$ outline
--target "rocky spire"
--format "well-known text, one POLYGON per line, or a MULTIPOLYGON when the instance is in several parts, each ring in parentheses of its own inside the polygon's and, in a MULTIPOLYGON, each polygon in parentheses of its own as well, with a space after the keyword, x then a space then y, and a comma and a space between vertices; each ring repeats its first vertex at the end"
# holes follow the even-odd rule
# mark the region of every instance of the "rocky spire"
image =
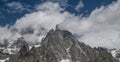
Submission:
POLYGON ((56 30, 60 30, 59 25, 57 23, 55 31, 56 30))
POLYGON ((20 54, 20 56, 24 56, 28 53, 29 49, 29 47, 27 43, 25 44, 21 47, 21 48, 19 52, 20 54))

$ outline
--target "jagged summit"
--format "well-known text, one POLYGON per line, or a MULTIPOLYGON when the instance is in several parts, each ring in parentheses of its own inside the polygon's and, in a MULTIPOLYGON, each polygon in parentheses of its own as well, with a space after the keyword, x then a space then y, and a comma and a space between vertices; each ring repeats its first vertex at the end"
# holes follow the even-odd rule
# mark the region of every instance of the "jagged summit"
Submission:
MULTIPOLYGON (((51 29, 47 34, 46 36, 41 43, 41 45, 47 43, 46 39, 50 39, 52 37, 53 38, 54 37, 59 40, 63 40, 65 37, 69 37, 70 36, 74 37, 71 32, 70 32, 66 30, 62 30, 57 26, 59 25, 56 25, 56 29, 55 30, 51 29)), ((57 42, 56 40, 55 42, 57 42)))
MULTIPOLYGON (((60 30, 57 25, 55 30, 53 30, 53 29, 49 31, 44 39, 42 40, 41 45, 42 46, 35 48, 34 46, 31 50, 27 51, 28 52, 24 54, 26 55, 22 55, 22 57, 16 54, 17 55, 10 57, 15 59, 12 59, 8 62, 24 62, 22 61, 27 62, 61 62, 63 60, 68 60, 70 62, 117 62, 117 60, 112 57, 113 56, 106 52, 100 52, 96 49, 94 49, 83 43, 78 41, 72 33, 68 31, 64 30, 60 30)), ((21 49, 20 51, 22 51, 21 49)))
POLYGON ((59 25, 56 25, 56 30, 60 30, 59 25))

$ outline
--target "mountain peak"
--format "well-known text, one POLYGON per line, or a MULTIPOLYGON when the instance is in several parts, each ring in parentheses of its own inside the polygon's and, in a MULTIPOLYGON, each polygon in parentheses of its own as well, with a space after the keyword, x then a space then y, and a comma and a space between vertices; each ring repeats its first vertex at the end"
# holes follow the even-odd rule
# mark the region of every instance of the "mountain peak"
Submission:
POLYGON ((35 47, 31 49, 31 50, 27 52, 26 56, 25 56, 22 58, 18 56, 13 58, 15 58, 15 59, 11 61, 20 62, 24 62, 22 61, 27 62, 59 62, 63 60, 68 59, 69 61, 70 62, 116 62, 118 61, 111 56, 113 55, 110 55, 110 54, 106 52, 102 52, 102 53, 95 49, 90 47, 87 45, 86 45, 83 43, 77 40, 74 35, 70 32, 65 30, 60 30, 58 27, 57 25, 55 30, 53 30, 53 29, 49 31, 45 38, 42 40, 41 45, 40 47, 35 48, 35 47))
POLYGON ((59 30, 60 29, 58 24, 57 26, 56 24, 56 30, 59 30))

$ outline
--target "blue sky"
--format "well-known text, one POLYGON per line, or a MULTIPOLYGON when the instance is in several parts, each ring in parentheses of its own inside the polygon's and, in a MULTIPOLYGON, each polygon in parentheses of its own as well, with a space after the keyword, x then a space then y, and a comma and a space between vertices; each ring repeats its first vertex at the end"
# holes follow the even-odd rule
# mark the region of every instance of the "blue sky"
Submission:
POLYGON ((0 26, 10 25, 15 23, 17 19, 21 18, 22 17, 26 14, 28 14, 36 11, 35 7, 38 5, 43 3, 47 1, 50 1, 59 3, 61 7, 65 8, 65 11, 67 11, 71 13, 77 15, 81 15, 81 13, 83 17, 89 16, 89 15, 93 10, 102 6, 105 6, 110 4, 114 1, 117 1, 115 0, 81 0, 83 1, 79 0, 0 0, 0 26), (75 7, 80 3, 78 2, 82 2, 83 3, 83 7, 76 9, 75 7))
MULTIPOLYGON (((47 31, 43 31, 47 33, 50 29, 54 29, 56 25, 59 25, 59 28, 62 29, 67 30, 71 32, 76 35, 79 40, 93 47, 97 47, 99 46, 111 48, 118 48, 120 49, 120 9, 120 0, 80 0, 10 0, 0 0, 0 33, 1 37, 0 38, 4 39, 4 37, 9 39, 13 39, 11 38, 12 36, 14 37, 12 32, 10 31, 15 28, 16 29, 19 31, 20 31, 23 29, 29 28, 30 27, 34 29, 36 31, 34 32, 39 32, 40 27, 41 28, 43 28, 47 31), (6 25, 11 25, 9 26, 4 26, 6 25)), ((36 40, 36 36, 33 34, 30 35, 30 37, 32 39, 26 38, 27 37, 29 37, 27 34, 25 37, 26 39, 27 40, 29 41, 34 40, 32 41, 36 40)))

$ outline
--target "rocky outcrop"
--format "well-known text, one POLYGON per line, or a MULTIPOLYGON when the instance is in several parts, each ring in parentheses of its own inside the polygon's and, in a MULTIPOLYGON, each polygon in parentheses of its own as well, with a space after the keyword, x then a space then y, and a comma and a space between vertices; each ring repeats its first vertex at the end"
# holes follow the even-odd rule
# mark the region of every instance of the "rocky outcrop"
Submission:
POLYGON ((83 43, 79 41, 74 37, 76 36, 73 36, 71 32, 65 30, 61 30, 57 28, 56 30, 50 30, 45 38, 42 40, 41 45, 42 46, 35 48, 36 47, 31 47, 33 48, 29 51, 28 51, 26 46, 22 47, 24 48, 20 50, 20 51, 24 51, 22 50, 25 49, 25 53, 26 51, 25 55, 21 55, 17 54, 12 56, 11 57, 9 62, 59 62, 63 60, 64 59, 69 59, 70 62, 117 62, 117 60, 113 58, 111 54, 107 52, 103 52, 102 50, 102 52, 96 49, 89 47, 91 46, 86 45, 83 43))

